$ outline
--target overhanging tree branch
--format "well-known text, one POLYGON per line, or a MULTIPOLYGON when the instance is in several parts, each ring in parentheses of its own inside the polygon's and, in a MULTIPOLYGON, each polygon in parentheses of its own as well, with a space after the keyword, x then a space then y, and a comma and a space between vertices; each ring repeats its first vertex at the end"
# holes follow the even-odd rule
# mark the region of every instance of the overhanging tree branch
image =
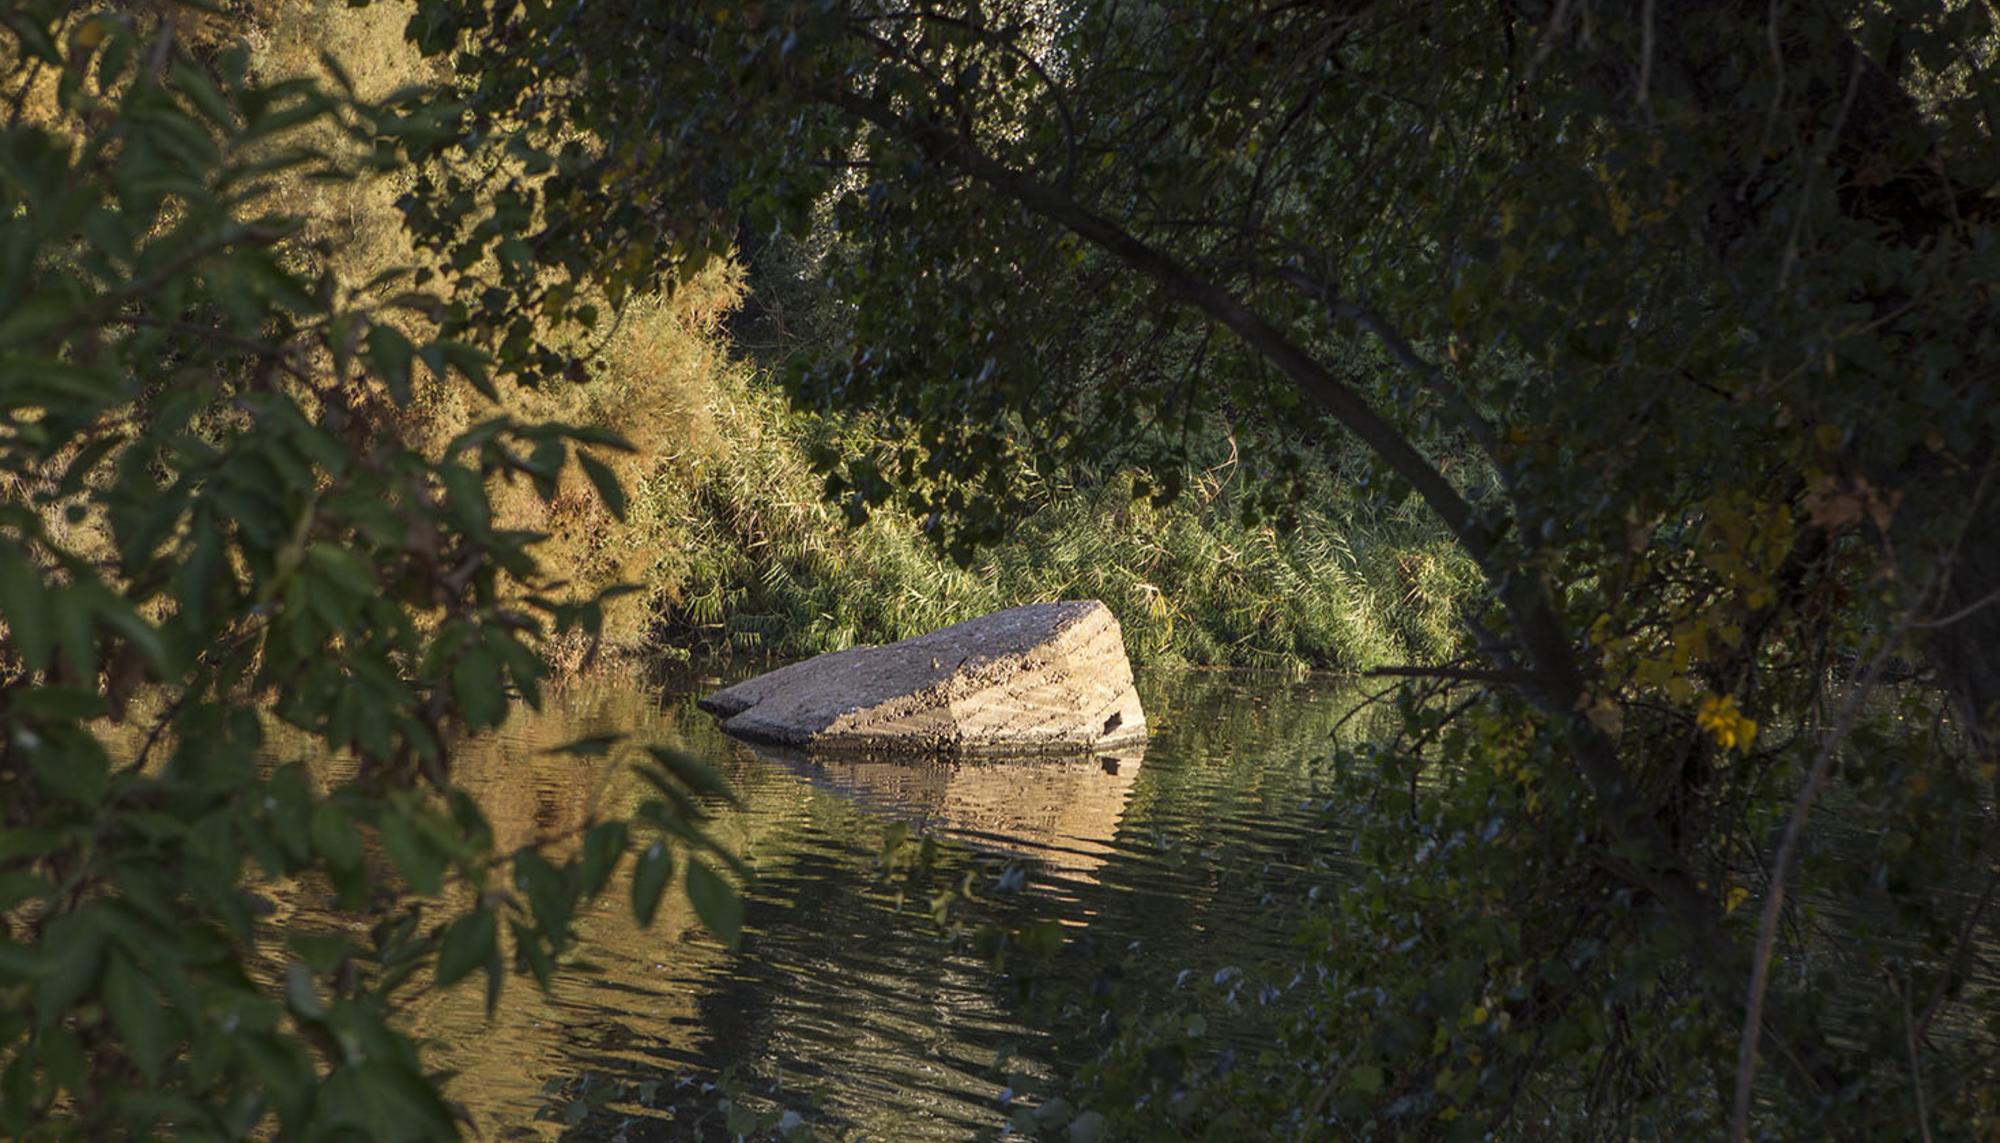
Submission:
MULTIPOLYGON (((959 171, 1089 241, 1233 333, 1378 455, 1419 493, 1477 562, 1515 627, 1527 660, 1520 693, 1554 722, 1572 762, 1591 790, 1607 834, 1630 840, 1639 860, 1627 865, 1627 876, 1655 896, 1688 934, 1692 957, 1710 991, 1739 1009, 1746 1006, 1741 950, 1721 932, 1719 909, 1646 805, 1618 757, 1615 743, 1585 715, 1591 699, 1570 635, 1541 576, 1506 560, 1497 547, 1497 533, 1434 464, 1360 395, 1239 297, 1084 205, 1062 189, 1001 163, 941 123, 905 116, 886 103, 842 87, 820 92, 820 100, 922 151, 928 160, 959 171)), ((1811 1038, 1791 1039, 1769 1031, 1778 1053, 1796 1062, 1796 1076, 1807 1089, 1824 1089, 1833 1075, 1811 1038)), ((1404 367, 1423 373, 1424 361, 1386 320, 1373 314, 1372 332, 1404 367)))
POLYGON ((1497 465, 1500 457, 1497 435, 1491 423, 1471 403, 1459 389, 1448 382, 1437 365, 1423 356, 1405 336, 1373 308, 1345 296, 1321 279, 1297 267, 1274 267, 1272 272, 1320 302, 1332 316, 1352 321, 1375 338, 1399 365, 1416 376, 1434 394, 1473 437, 1487 457, 1497 465))
POLYGON ((837 108, 917 146, 1102 248, 1237 335, 1380 456, 1397 475, 1408 481, 1476 558, 1484 559, 1492 551, 1492 534, 1471 505, 1430 460, 1353 390, 1236 296, 1091 211, 1059 189, 992 159, 966 140, 940 126, 905 118, 885 103, 841 89, 826 97, 837 108))

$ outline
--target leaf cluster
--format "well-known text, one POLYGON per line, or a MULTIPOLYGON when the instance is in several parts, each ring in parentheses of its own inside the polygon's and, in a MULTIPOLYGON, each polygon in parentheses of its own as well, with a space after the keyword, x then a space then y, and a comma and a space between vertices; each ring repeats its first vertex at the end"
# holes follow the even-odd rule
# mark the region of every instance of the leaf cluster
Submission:
POLYGON ((657 790, 632 823, 591 820, 576 838, 547 837, 501 853, 479 804, 452 780, 453 742, 501 723, 513 701, 540 702, 545 641, 571 629, 595 636, 605 595, 576 597, 536 559, 536 535, 498 526, 487 493, 490 481, 524 479, 546 498, 573 457, 614 514, 624 505, 617 479, 589 450, 628 447, 601 429, 492 417, 432 453, 404 439, 397 419, 419 373, 492 396, 493 358, 454 328, 413 335, 405 314, 450 314, 458 303, 421 272, 391 271, 366 284, 339 280, 326 248, 268 205, 288 180, 342 181, 428 159, 457 121, 439 92, 410 89, 363 101, 330 59, 331 81, 260 79, 241 48, 197 55, 177 36, 176 9, 14 5, 0 16, 0 66, 12 97, 0 139, 0 820, 0 1129, 23 1139, 169 1132, 188 1138, 452 1139, 461 1120, 396 1017, 413 995, 483 972, 490 1008, 513 972, 547 983, 571 944, 574 914, 634 851, 633 908, 649 920, 679 853, 687 891, 713 930, 734 941, 742 907, 716 866, 736 867, 702 831, 702 802, 728 793, 700 761, 663 753, 644 769, 657 790), (273 896, 322 891, 353 927, 321 932, 276 916, 273 896), (274 719, 304 733, 314 760, 274 765, 274 719))

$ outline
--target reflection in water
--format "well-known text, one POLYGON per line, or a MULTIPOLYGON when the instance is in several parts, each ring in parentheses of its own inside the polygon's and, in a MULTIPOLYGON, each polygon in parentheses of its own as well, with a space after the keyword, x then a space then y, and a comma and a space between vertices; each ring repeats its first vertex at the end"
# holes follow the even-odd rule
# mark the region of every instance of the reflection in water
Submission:
POLYGON ((741 809, 720 809, 711 830, 754 868, 743 945, 732 953, 699 928, 686 901, 670 892, 651 929, 636 928, 621 885, 579 915, 580 957, 591 970, 564 974, 547 995, 517 978, 490 1020, 476 985, 424 998, 411 1014, 415 1032, 436 1042, 440 1064, 456 1073, 448 1087, 486 1138, 663 1139, 726 1137, 726 1121, 701 1086, 724 1072, 809 1119, 835 1138, 961 1139, 998 1130, 1002 1087, 1061 1069, 1060 1049, 1035 1027, 1010 984, 983 959, 939 933, 920 904, 901 905, 878 885, 876 861, 886 822, 900 820, 973 851, 957 858, 1015 918, 1060 920, 1077 943, 1116 948, 1126 959, 1126 987, 1170 991, 1182 967, 1240 966, 1251 980, 1262 962, 1284 963, 1299 902, 1340 875, 1317 828, 1313 775, 1348 701, 1332 684, 1224 674, 1189 674, 1140 680, 1153 727, 1151 743, 1108 759, 907 763, 810 760, 759 753, 723 737, 690 700, 700 685, 654 692, 614 679, 577 682, 461 752, 459 774, 487 808, 502 848, 571 830, 594 812, 625 813, 645 795, 629 768, 642 743, 674 745, 715 761, 741 797, 741 809), (549 754, 550 747, 605 730, 633 736, 608 759, 549 754), (1002 860, 1026 875, 1026 891, 1013 897, 996 892, 1002 860))
POLYGON ((884 760, 822 756, 758 744, 741 743, 760 758, 791 770, 816 786, 910 824, 919 833, 927 832, 1001 854, 1042 861, 1053 867, 1087 874, 1102 864, 1129 799, 1146 750, 1144 742, 1081 758, 1048 757, 884 760))

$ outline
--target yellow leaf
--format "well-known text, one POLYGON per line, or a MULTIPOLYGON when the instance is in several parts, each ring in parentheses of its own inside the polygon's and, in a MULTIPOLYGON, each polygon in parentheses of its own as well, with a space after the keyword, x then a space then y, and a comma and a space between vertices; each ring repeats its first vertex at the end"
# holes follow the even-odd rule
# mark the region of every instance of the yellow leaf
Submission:
POLYGON ((1612 638, 1611 621, 1609 614, 1601 614, 1592 622, 1589 632, 1589 639, 1592 644, 1599 647, 1605 646, 1612 638))

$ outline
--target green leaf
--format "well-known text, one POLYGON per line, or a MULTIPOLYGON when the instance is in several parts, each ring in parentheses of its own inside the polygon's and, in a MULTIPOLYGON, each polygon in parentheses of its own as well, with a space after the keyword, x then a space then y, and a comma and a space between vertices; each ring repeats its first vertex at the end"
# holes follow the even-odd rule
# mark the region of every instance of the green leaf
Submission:
POLYGON ((364 853, 360 836, 351 819, 332 804, 322 803, 314 808, 309 828, 314 849, 335 869, 355 869, 361 866, 364 853))
POLYGON ((553 500, 559 490, 558 479, 567 451, 566 447, 560 440, 548 439, 538 443, 523 466, 528 472, 541 498, 546 502, 553 500))
POLYGON ((35 988, 34 1003, 39 1025, 47 1026, 61 1018, 98 977, 105 944, 103 934, 94 916, 86 911, 60 916, 44 933, 40 950, 45 967, 35 988))
POLYGON ((442 1140, 459 1138, 458 1129, 435 1084, 424 1077, 412 1064, 396 1058, 371 1059, 338 1068, 327 1078, 315 1104, 322 1118, 314 1124, 330 1138, 359 1138, 406 1143, 419 1140, 442 1140))
POLYGON ((214 126, 227 132, 235 127, 235 118, 222 95, 204 70, 186 63, 177 63, 170 69, 176 85, 214 126))
POLYGON ((624 852, 628 836, 627 828, 623 822, 612 821, 596 824, 585 833, 581 869, 582 893, 587 897, 593 897, 601 891, 624 852))
POLYGON ((532 849, 517 854, 514 864, 515 885, 527 895, 531 909, 540 930, 552 944, 559 945, 566 939, 574 904, 562 876, 546 859, 532 849))
POLYGON ((307 863, 313 855, 310 843, 311 817, 314 808, 310 777, 302 763, 288 763, 274 771, 266 789, 264 805, 273 842, 289 856, 288 866, 307 863))
POLYGON ((73 495, 82 489, 86 479, 112 450, 125 442, 123 433, 107 433, 88 444, 78 452, 66 467, 58 485, 57 495, 65 497, 73 495))
POLYGON ((6 620, 9 638, 29 670, 41 671, 49 666, 54 640, 47 601, 40 575, 30 563, 25 552, 13 541, 0 542, 0 616, 6 620))
POLYGON ((448 463, 439 467, 437 474, 447 493, 447 503, 460 526, 476 535, 483 535, 490 526, 491 510, 482 478, 478 472, 460 465, 448 463))
POLYGON ((627 506, 624 491, 616 474, 606 464, 580 449, 576 454, 576 459, 595 487, 605 506, 618 521, 626 521, 627 506))
POLYGON ((149 623, 126 601, 106 591, 98 602, 97 613, 107 626, 121 635, 140 652, 157 673, 163 676, 171 673, 169 652, 161 633, 149 623))
POLYGON ((464 650, 452 666, 453 693, 468 729, 475 730, 498 725, 505 715, 505 697, 498 658, 482 643, 476 642, 464 650))
POLYGON ((744 915, 744 905, 740 894, 725 880, 698 859, 690 858, 687 865, 685 885, 690 900, 703 923, 728 946, 733 947, 739 942, 744 915))
POLYGON ((185 560, 175 574, 176 596, 180 611, 190 628, 198 631, 206 628, 210 620, 211 598, 218 589, 232 584, 234 579, 218 580, 224 574, 223 553, 224 538, 214 526, 211 515, 204 509, 196 511, 190 529, 192 543, 185 560))
POLYGON ((102 796, 109 775, 109 759, 101 742, 87 730, 65 726, 60 732, 48 731, 43 741, 29 752, 29 760, 35 774, 46 789, 83 806, 94 806, 102 796))
POLYGON ((490 909, 480 908, 454 921, 447 929, 442 940, 437 962, 436 980, 439 985, 448 987, 489 962, 497 945, 497 919, 490 909))
MULTIPOLYGON (((440 340, 433 346, 439 359, 457 369, 481 395, 490 401, 498 402, 498 395, 488 375, 490 360, 486 353, 474 346, 458 341, 440 340)), ((443 370, 434 365, 434 369, 442 376, 443 370)))
POLYGON ((167 1016, 151 983, 123 954, 114 951, 108 956, 102 986, 104 1002, 134 1061, 150 1083, 157 1083, 170 1046, 167 1016))
POLYGON ((536 979, 538 985, 545 990, 550 986, 554 969, 554 962, 532 928, 519 921, 509 921, 509 927, 515 941, 515 950, 520 961, 536 979))
POLYGON ((548 672, 545 660, 511 632, 495 631, 487 633, 486 644, 499 657, 521 698, 531 709, 540 710, 540 679, 548 672))
POLYGON ((641 927, 648 927, 653 921, 665 886, 671 874, 673 865, 672 852, 662 840, 655 840, 639 855, 634 868, 631 890, 634 915, 641 927))
MULTIPOLYGON (((735 807, 741 804, 725 779, 707 762, 688 753, 670 747, 648 746, 648 751, 666 772, 681 785, 696 793, 720 798, 735 807)), ((656 788, 661 784, 655 779, 656 788)))
POLYGON ((27 899, 47 893, 52 888, 44 879, 27 870, 16 870, 0 874, 0 915, 5 913, 27 899))
POLYGON ((376 592, 375 576, 369 564, 352 550, 335 544, 316 542, 307 549, 307 561, 320 575, 349 594, 365 598, 372 598, 376 592))
POLYGON ((565 433, 575 442, 596 445, 627 453, 635 453, 637 448, 621 435, 611 430, 597 426, 569 426, 565 433))
POLYGON ((39 720, 54 722, 82 721, 102 716, 107 708, 104 697, 95 690, 74 686, 50 685, 25 690, 13 696, 12 709, 18 714, 39 720))
POLYGON ((476 798, 463 789, 453 789, 448 797, 452 819, 460 831, 455 843, 462 849, 469 846, 473 855, 481 855, 491 848, 492 840, 492 827, 476 798))
POLYGON ((388 387, 393 398, 400 405, 407 405, 411 397, 412 368, 415 355, 414 347, 402 333, 391 326, 378 322, 371 326, 366 336, 367 354, 370 362, 388 387))
POLYGON ((39 16, 32 15, 10 22, 10 30, 20 37, 22 46, 31 54, 45 63, 60 69, 64 63, 62 55, 39 16))
POLYGON ((17 1051, 0 1077, 0 1126, 17 1138, 26 1134, 35 1103, 34 1061, 29 1053, 17 1051))
POLYGON ((91 602, 84 593, 74 587, 51 594, 50 607, 63 656, 74 675, 93 680, 97 672, 96 647, 91 602))
MULTIPOLYGON (((73 363, 49 359, 18 358, 0 361, 0 408, 46 405, 67 410, 92 410, 116 402, 121 396, 117 380, 101 368, 81 366, 73 363)), ((11 332, 20 332, 22 311, 17 310, 0 327, 11 332)), ((10 339, 6 334, 0 334, 0 343, 10 339)), ((69 313, 62 313, 57 319, 70 317, 69 313)))
POLYGON ((586 757, 601 757, 607 754, 612 746, 623 740, 624 735, 615 733, 606 733, 585 736, 561 745, 547 749, 544 753, 555 754, 567 754, 586 757))
POLYGON ((89 1066, 89 1061, 76 1035, 68 1028, 56 1027, 41 1032, 41 1060, 49 1076, 54 1082, 72 1093, 82 1093, 89 1066))
POLYGON ((294 951, 298 952, 306 965, 316 973, 331 974, 350 956, 350 947, 346 938, 336 934, 317 934, 295 933, 287 936, 287 942, 294 951))
POLYGON ((393 809, 384 813, 378 827, 383 847, 397 868, 419 894, 434 895, 441 889, 445 858, 429 842, 406 813, 418 811, 399 812, 393 809))

